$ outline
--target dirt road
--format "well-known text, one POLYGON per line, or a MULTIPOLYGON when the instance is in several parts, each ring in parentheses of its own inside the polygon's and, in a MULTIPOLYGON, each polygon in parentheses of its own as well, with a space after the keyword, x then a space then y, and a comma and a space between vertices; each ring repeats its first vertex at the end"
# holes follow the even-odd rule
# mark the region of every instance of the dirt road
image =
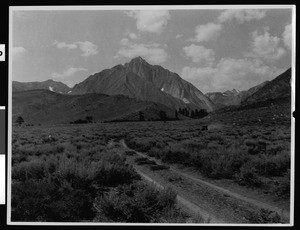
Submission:
MULTIPOLYGON (((216 185, 203 180, 196 177, 187 173, 183 172, 178 169, 171 166, 170 165, 170 170, 175 173, 188 179, 199 184, 201 184, 209 187, 222 193, 226 196, 230 196, 230 197, 243 202, 246 203, 250 204, 260 209, 262 208, 271 210, 276 212, 281 215, 281 219, 282 218, 286 221, 288 221, 290 217, 290 213, 287 211, 264 202, 252 198, 246 197, 244 196, 216 185)), ((145 157, 150 159, 146 154, 141 153, 129 148, 126 144, 123 138, 119 143, 124 148, 130 151, 134 151, 135 152, 140 156, 145 157)), ((157 164, 161 164, 163 163, 159 160, 153 158, 150 160, 154 160, 157 164)), ((219 218, 211 218, 216 220, 219 218)))
MULTIPOLYGON (((137 165, 133 162, 134 157, 131 157, 131 163, 137 172, 141 175, 144 180, 160 189, 164 189, 166 187, 171 187, 177 194, 177 199, 179 204, 186 209, 195 214, 199 214, 204 218, 205 222, 216 223, 245 223, 244 214, 250 211, 258 211, 262 208, 276 211, 281 216, 281 220, 285 223, 289 223, 289 212, 264 202, 248 197, 206 181, 172 166, 167 170, 152 172, 148 167, 137 165), (169 177, 170 176, 180 177, 181 181, 180 183, 175 181, 170 182, 169 177)), ((117 142, 111 140, 108 146, 122 149, 122 151, 133 151, 138 155, 150 159, 158 164, 163 164, 160 160, 148 157, 147 155, 129 148, 123 139, 117 142)))
MULTIPOLYGON (((200 215, 205 221, 205 222, 214 223, 226 223, 225 221, 218 218, 217 218, 210 213, 207 212, 197 205, 188 200, 177 194, 176 198, 179 204, 183 206, 187 209, 191 211, 192 213, 200 215)), ((152 178, 148 176, 144 173, 139 170, 135 167, 135 169, 137 172, 139 174, 146 180, 154 185, 160 189, 165 189, 165 187, 160 183, 152 179, 152 178)))

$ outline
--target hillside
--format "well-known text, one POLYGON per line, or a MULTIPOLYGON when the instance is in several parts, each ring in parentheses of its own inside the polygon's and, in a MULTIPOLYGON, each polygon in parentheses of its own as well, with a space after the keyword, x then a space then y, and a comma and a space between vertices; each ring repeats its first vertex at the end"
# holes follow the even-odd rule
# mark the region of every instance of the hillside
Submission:
MULTIPOLYGON (((111 96, 100 94, 68 95, 59 94, 46 90, 32 90, 30 91, 14 92, 12 98, 12 118, 14 122, 18 116, 22 116, 26 123, 35 124, 52 124, 69 123, 80 119, 84 119, 88 116, 92 116, 94 122, 124 119, 133 120, 139 120, 139 116, 134 115, 141 112, 146 120, 157 119, 161 110, 166 112, 167 117, 170 119, 175 119, 175 111, 163 105, 151 102, 137 100, 120 95, 111 96)), ((183 116, 179 115, 179 119, 188 119, 183 116)))
POLYGON ((273 100, 273 101, 278 99, 287 98, 291 96, 291 83, 290 85, 291 77, 291 68, 289 68, 289 69, 271 81, 266 83, 265 85, 255 92, 248 97, 244 99, 241 103, 242 106, 245 106, 253 104, 260 103, 264 101, 269 101, 273 100))

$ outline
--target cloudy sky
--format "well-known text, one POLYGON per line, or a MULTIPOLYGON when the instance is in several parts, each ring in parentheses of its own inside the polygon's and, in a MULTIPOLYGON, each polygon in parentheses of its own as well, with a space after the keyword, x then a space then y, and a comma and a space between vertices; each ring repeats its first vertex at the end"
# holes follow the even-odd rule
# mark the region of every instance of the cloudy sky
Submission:
POLYGON ((203 92, 222 91, 235 88, 241 90, 247 89, 264 81, 271 79, 291 66, 292 9, 234 9, 152 10, 131 10, 75 10, 71 11, 67 10, 14 10, 12 16, 12 75, 13 80, 24 82, 31 81, 43 81, 49 79, 63 82, 70 86, 80 82, 92 74, 119 64, 123 64, 140 55, 151 64, 157 64, 177 73, 186 80, 192 83, 203 92))

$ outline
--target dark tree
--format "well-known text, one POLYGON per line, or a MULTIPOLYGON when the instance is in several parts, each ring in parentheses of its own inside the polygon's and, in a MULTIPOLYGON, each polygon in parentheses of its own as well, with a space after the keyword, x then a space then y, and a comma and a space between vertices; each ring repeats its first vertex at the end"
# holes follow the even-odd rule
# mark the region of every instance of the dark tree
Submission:
POLYGON ((16 119, 16 123, 20 126, 22 125, 23 122, 24 124, 24 119, 20 116, 16 119))
POLYGON ((208 113, 205 109, 201 109, 200 113, 201 111, 200 116, 201 118, 207 116, 208 114, 208 113))
POLYGON ((179 120, 178 113, 177 109, 176 111, 175 109, 175 119, 178 120, 179 120))
POLYGON ((165 111, 161 110, 160 110, 159 114, 160 120, 165 121, 167 120, 167 116, 165 111))
POLYGON ((139 114, 139 119, 140 121, 144 121, 145 120, 144 117, 143 113, 140 111, 139 114))
POLYGON ((93 119, 93 117, 92 116, 88 116, 84 119, 89 123, 92 123, 93 119))
POLYGON ((185 110, 185 116, 190 117, 190 114, 188 110, 186 108, 185 110))
POLYGON ((195 113, 192 109, 191 113, 190 117, 191 115, 191 118, 195 118, 195 113))

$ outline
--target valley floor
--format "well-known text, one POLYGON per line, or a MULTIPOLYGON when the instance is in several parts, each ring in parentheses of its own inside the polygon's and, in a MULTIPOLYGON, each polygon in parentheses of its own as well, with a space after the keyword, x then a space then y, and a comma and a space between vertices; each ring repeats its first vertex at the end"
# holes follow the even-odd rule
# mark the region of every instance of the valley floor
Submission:
POLYGON ((275 107, 247 111, 237 111, 221 114, 211 114, 204 119, 166 122, 143 122, 97 123, 92 124, 13 127, 12 144, 12 216, 15 220, 32 221, 63 221, 126 222, 157 222, 172 223, 176 222, 211 223, 289 223, 290 201, 291 130, 289 109, 279 109, 275 107), (150 191, 153 209, 149 210, 147 189, 138 183, 137 173, 147 184, 159 191, 164 191, 168 188, 175 192, 177 202, 182 212, 175 208, 171 192, 161 194, 150 191), (169 207, 167 211, 156 203, 155 199, 163 199, 169 207), (144 213, 137 220, 131 212, 144 213), (137 204, 135 200, 140 200, 141 207, 137 204))

